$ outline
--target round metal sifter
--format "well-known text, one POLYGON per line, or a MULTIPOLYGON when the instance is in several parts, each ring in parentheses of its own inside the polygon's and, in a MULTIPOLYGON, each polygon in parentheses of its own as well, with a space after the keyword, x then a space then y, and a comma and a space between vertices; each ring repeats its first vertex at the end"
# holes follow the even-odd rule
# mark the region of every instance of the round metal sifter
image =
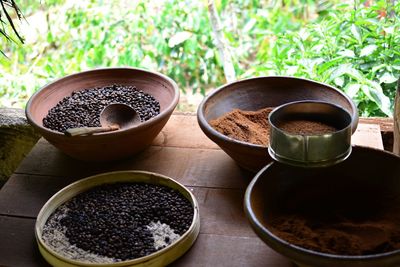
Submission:
POLYGON ((351 136, 352 132, 351 123, 352 121, 351 116, 347 111, 340 107, 331 103, 316 101, 299 101, 285 104, 278 107, 269 115, 270 131, 270 142, 268 151, 271 157, 275 160, 282 163, 306 168, 315 167, 324 167, 336 164, 346 159, 351 154, 351 136))

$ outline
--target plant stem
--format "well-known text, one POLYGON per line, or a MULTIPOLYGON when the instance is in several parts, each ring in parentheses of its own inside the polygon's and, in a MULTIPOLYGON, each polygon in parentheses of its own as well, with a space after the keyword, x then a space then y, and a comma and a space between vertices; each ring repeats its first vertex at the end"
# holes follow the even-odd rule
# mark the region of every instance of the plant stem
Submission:
POLYGON ((215 39, 215 43, 220 55, 223 66, 225 77, 228 83, 236 80, 236 76, 234 67, 232 62, 232 58, 227 46, 226 41, 223 35, 221 23, 213 0, 208 0, 208 8, 210 20, 211 25, 214 33, 215 39))

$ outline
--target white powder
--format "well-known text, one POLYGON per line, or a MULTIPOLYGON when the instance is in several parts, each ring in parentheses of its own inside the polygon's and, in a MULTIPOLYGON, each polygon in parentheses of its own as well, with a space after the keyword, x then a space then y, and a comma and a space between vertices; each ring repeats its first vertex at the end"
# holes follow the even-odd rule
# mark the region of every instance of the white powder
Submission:
POLYGON ((180 236, 181 235, 176 234, 172 228, 168 225, 159 221, 155 222, 151 222, 147 227, 149 229, 153 236, 154 240, 154 246, 157 250, 170 244, 171 244, 177 240, 180 236))
POLYGON ((62 205, 57 212, 51 215, 51 216, 43 228, 42 235, 43 241, 53 250, 60 255, 73 260, 90 263, 111 263, 119 261, 116 259, 98 255, 87 251, 77 247, 71 244, 66 236, 67 227, 60 225, 60 220, 66 216, 68 209, 65 205, 62 205))

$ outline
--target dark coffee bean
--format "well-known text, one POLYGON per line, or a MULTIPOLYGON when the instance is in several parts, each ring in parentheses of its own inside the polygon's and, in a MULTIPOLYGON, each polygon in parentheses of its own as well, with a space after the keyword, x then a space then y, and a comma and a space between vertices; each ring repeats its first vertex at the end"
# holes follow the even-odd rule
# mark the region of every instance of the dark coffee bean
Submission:
POLYGON ((43 126, 56 131, 63 132, 67 129, 86 126, 91 127, 101 126, 99 118, 101 111, 108 105, 112 103, 121 103, 129 105, 138 112, 142 122, 146 121, 160 113, 160 103, 152 96, 147 94, 133 86, 117 85, 112 85, 95 88, 91 88, 73 92, 71 96, 66 97, 60 101, 57 105, 49 110, 47 115, 43 120, 43 126))
MULTIPOLYGON (((99 186, 77 195, 65 204, 67 211, 64 218, 60 219, 60 224, 67 229, 66 236, 71 244, 90 252, 100 255, 115 258, 119 261, 129 260, 151 254, 155 251, 153 235, 147 227, 150 223, 159 221, 169 225, 175 233, 181 235, 188 230, 192 222, 193 208, 190 202, 178 192, 166 187, 140 183, 116 183, 99 186)), ((168 245, 171 241, 168 236, 163 239, 168 245)), ((60 207, 55 213, 59 212, 60 207)))

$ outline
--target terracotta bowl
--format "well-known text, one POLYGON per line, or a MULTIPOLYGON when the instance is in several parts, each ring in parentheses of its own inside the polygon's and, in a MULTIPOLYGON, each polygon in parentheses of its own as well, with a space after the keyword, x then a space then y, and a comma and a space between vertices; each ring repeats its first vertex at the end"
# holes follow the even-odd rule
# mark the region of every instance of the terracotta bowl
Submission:
MULTIPOLYGON (((320 222, 324 221, 331 222, 340 214, 344 215, 347 219, 351 218, 351 226, 340 228, 344 231, 348 229, 356 229, 353 233, 379 239, 381 226, 374 217, 381 218, 396 225, 400 219, 399 215, 400 205, 400 157, 385 151, 355 146, 349 158, 341 163, 330 167, 311 169, 291 167, 275 162, 268 165, 258 173, 247 188, 244 201, 245 213, 257 235, 272 249, 287 257, 300 266, 315 267, 391 267, 400 266, 400 249, 394 250, 383 253, 378 252, 364 253, 369 255, 339 255, 331 253, 321 252, 302 247, 279 237, 271 226, 272 221, 283 214, 288 215, 298 214, 315 217, 320 222), (375 224, 374 231, 370 230, 364 231, 375 224)), ((339 243, 346 247, 346 240, 341 239, 339 243)), ((302 229, 299 234, 304 233, 302 229)), ((309 223, 304 225, 314 225, 309 223)))
POLYGON ((26 111, 26 115, 29 123, 49 142, 68 155, 77 159, 88 161, 107 161, 120 159, 137 153, 148 147, 167 122, 176 106, 179 99, 179 88, 173 80, 159 73, 133 68, 106 68, 82 72, 64 77, 47 85, 42 88, 32 96, 27 104, 26 111), (151 119, 131 128, 123 129, 111 132, 100 133, 87 136, 83 136, 69 137, 59 132, 43 127, 43 118, 47 115, 49 110, 65 97, 70 96, 72 92, 84 89, 109 85, 113 84, 133 85, 144 92, 153 95, 160 104, 160 114, 151 119))
POLYGON ((268 153, 267 147, 240 141, 226 136, 220 133, 210 126, 209 122, 236 108, 248 111, 255 111, 267 107, 276 107, 289 102, 305 100, 314 100, 327 102, 340 106, 350 113, 352 117, 352 133, 356 130, 358 122, 358 110, 350 98, 337 89, 328 85, 305 79, 292 77, 272 76, 268 77, 261 77, 248 79, 235 82, 222 86, 211 93, 203 100, 198 109, 197 115, 199 124, 204 133, 242 167, 246 169, 254 172, 258 171, 272 160, 268 153))

